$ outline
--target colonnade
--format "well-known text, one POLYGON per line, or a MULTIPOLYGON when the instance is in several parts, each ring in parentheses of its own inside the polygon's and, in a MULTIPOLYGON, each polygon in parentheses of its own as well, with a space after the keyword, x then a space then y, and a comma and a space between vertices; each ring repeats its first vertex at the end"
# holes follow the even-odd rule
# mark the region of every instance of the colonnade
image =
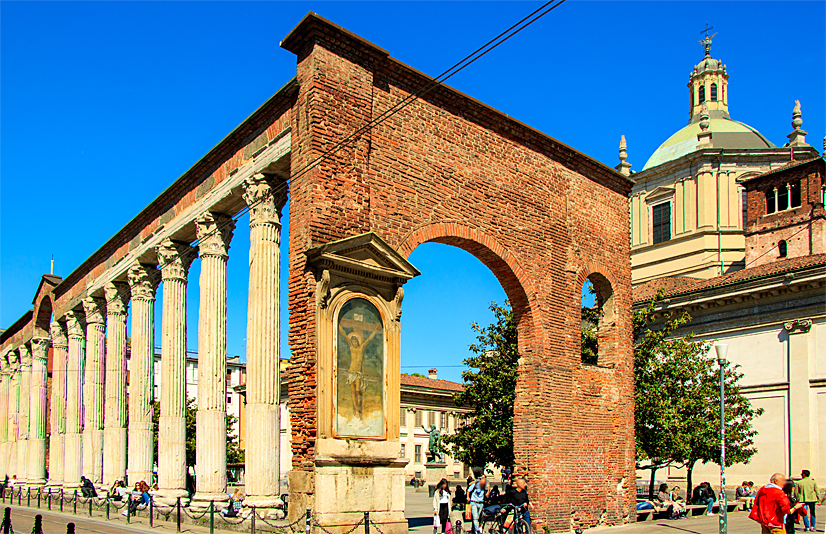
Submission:
MULTIPOLYGON (((227 263, 235 223, 227 215, 207 210, 195 219, 198 248, 168 237, 156 247, 156 262, 136 262, 127 269, 125 277, 89 291, 81 303, 51 323, 49 332, 13 347, 0 357, 0 470, 22 483, 71 489, 79 486, 82 475, 101 487, 108 487, 115 481, 152 481, 155 455, 153 429, 155 300, 159 284, 163 284, 161 327, 161 375, 157 473, 159 485, 158 500, 170 504, 188 497, 186 455, 186 301, 189 266, 198 255, 201 261, 198 343, 198 380, 196 490, 191 506, 207 507, 210 501, 226 501, 226 397, 227 263), (46 445, 47 363, 49 344, 52 350, 50 434, 46 445), (131 351, 127 386, 127 321, 131 319, 131 351), (127 310, 131 299, 131 318, 127 310)), ((244 181, 244 197, 250 212, 250 268, 247 336, 247 381, 246 492, 249 506, 266 507, 279 504, 279 386, 280 214, 287 196, 268 176, 257 174, 244 181)))

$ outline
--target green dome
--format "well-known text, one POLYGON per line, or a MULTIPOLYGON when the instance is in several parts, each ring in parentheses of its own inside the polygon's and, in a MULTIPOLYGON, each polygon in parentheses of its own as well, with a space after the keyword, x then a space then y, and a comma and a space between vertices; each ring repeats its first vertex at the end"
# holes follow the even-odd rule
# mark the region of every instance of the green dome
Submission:
MULTIPOLYGON (((711 118, 709 131, 712 132, 712 146, 716 149, 749 149, 776 148, 765 137, 753 128, 741 122, 723 118, 711 118)), ((651 168, 679 158, 696 150, 698 142, 697 136, 701 131, 699 122, 695 122, 681 129, 664 142, 653 154, 644 166, 643 170, 651 168)))

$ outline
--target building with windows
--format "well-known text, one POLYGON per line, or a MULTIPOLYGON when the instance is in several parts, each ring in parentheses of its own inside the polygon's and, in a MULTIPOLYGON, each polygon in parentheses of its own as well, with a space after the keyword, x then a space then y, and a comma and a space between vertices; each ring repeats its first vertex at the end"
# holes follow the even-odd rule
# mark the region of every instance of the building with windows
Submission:
MULTIPOLYGON (((669 137, 651 156, 640 172, 631 172, 625 139, 621 141, 619 171, 632 176, 635 182, 630 199, 632 282, 638 284, 664 276, 682 276, 700 279, 707 279, 744 268, 746 263, 745 238, 745 181, 763 173, 783 166, 792 161, 807 160, 818 156, 817 150, 806 144, 799 103, 793 108, 793 130, 787 143, 778 147, 753 128, 731 117, 729 110, 728 76, 726 65, 711 56, 711 37, 703 40, 705 55, 689 74, 689 123, 669 137)), ((800 197, 798 190, 778 190, 777 209, 782 210, 792 206, 800 197)))
MULTIPOLYGON (((634 299, 637 310, 647 305, 661 287, 667 291, 657 310, 660 314, 689 312, 693 320, 679 334, 693 333, 701 340, 728 345, 728 358, 744 375, 738 385, 754 406, 765 410, 754 422, 756 454, 748 464, 738 464, 727 468, 728 479, 735 484, 742 480, 766 481, 773 472, 784 472, 797 477, 804 468, 822 477, 826 472, 826 212, 824 208, 826 165, 822 157, 794 162, 740 182, 747 198, 744 236, 745 269, 706 279, 672 276, 655 279, 634 288, 634 299)), ((720 466, 711 463, 696 465, 693 480, 715 480, 720 466)), ((673 469, 662 472, 661 481, 668 477, 679 480, 685 476, 684 470, 673 469)))

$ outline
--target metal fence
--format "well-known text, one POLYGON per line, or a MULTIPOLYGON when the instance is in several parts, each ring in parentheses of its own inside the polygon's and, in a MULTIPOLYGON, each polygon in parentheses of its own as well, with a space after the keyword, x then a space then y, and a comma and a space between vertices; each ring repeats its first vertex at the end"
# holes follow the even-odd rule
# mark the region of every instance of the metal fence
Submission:
MULTIPOLYGON (((156 505, 152 498, 147 505, 134 506, 135 502, 131 495, 126 496, 126 500, 116 500, 110 497, 84 497, 75 490, 67 492, 62 489, 51 490, 9 487, 0 491, 0 502, 29 507, 67 512, 67 508, 71 507, 71 513, 94 517, 94 511, 98 511, 105 519, 110 520, 112 512, 116 514, 125 508, 127 524, 135 516, 149 518, 149 526, 153 527, 156 520, 176 523, 177 532, 181 532, 182 519, 189 518, 193 524, 208 524, 209 532, 213 533, 217 525, 227 524, 233 525, 232 530, 239 530, 239 525, 248 525, 248 529, 240 527, 252 534, 265 532, 280 534, 310 534, 314 528, 325 534, 354 534, 361 526, 364 534, 371 534, 371 528, 378 534, 385 534, 371 518, 369 512, 364 512, 362 518, 356 523, 347 527, 345 531, 332 531, 320 524, 311 509, 306 509, 305 514, 291 523, 283 522, 279 524, 261 515, 255 507, 248 507, 248 513, 235 517, 227 517, 217 509, 214 502, 210 502, 208 508, 198 513, 181 504, 179 497, 174 505, 156 505)), ((11 534, 15 532, 12 527, 11 508, 6 507, 0 529, 0 534, 11 534)), ((36 514, 34 528, 31 534, 41 534, 43 530, 39 528, 42 517, 36 514)), ((75 525, 70 522, 67 526, 67 533, 74 533, 75 525)))

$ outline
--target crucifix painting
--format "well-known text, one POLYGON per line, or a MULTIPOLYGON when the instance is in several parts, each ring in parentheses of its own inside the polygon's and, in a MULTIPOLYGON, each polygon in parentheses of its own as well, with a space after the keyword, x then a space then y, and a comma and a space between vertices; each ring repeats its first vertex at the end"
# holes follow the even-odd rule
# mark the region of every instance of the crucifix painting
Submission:
POLYGON ((348 301, 342 306, 337 319, 336 398, 336 435, 347 437, 383 437, 385 433, 384 414, 384 382, 385 350, 384 329, 381 317, 375 306, 365 299, 356 298, 348 301))

